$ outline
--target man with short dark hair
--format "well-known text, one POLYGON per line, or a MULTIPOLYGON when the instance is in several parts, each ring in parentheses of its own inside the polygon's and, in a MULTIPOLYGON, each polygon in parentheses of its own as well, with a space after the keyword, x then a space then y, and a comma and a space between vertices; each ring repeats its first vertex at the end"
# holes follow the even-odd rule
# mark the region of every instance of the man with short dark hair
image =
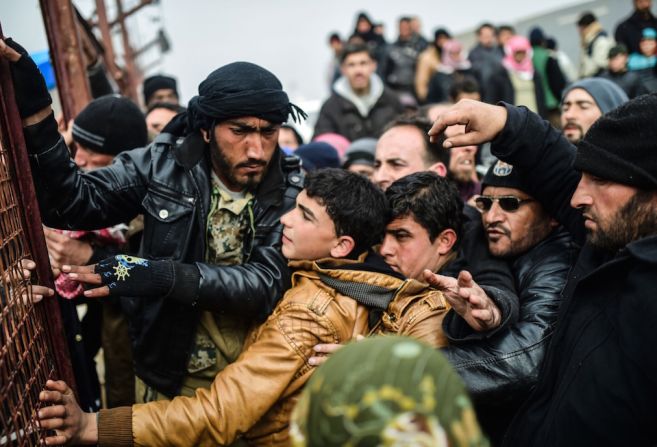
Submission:
POLYGON ((183 112, 187 109, 179 105, 168 103, 155 102, 149 106, 145 116, 148 133, 149 141, 153 141, 164 129, 169 122, 178 114, 183 112))
POLYGON ((617 84, 627 95, 631 99, 642 94, 650 93, 643 83, 641 78, 636 72, 628 71, 628 49, 622 44, 618 44, 611 48, 609 51, 608 69, 600 74, 600 77, 607 79, 617 84))
POLYGON ((614 40, 609 36, 593 13, 589 12, 584 12, 577 22, 581 43, 579 74, 581 78, 593 76, 597 75, 606 69, 608 64, 608 55, 609 51, 614 44, 614 40))
MULTIPOLYGON (((297 158, 285 159, 277 145, 278 129, 291 113, 294 118, 306 115, 290 102, 277 77, 262 67, 246 62, 231 63, 214 71, 199 85, 199 95, 190 100, 188 113, 180 115, 150 146, 121 153, 110 166, 83 173, 70 161, 69 151, 58 132, 50 105, 52 101, 37 68, 18 44, 0 40, 0 54, 9 60, 16 83, 16 94, 44 223, 50 227, 92 229, 126 222, 143 212, 144 226, 140 255, 149 258, 145 264, 132 256, 119 256, 101 261, 96 268, 103 273, 103 286, 84 292, 85 297, 120 296, 123 308, 130 319, 139 400, 148 401, 184 394, 193 395, 197 387, 208 387, 217 373, 238 356, 250 325, 265 320, 290 284, 289 269, 280 251, 281 217, 291 206, 303 182, 297 158)), ((63 271, 77 275, 87 267, 63 266, 63 271)))
POLYGON ((383 85, 381 78, 376 73, 377 65, 370 52, 369 48, 363 44, 350 44, 345 46, 341 58, 341 68, 342 76, 333 85, 333 91, 330 97, 322 106, 315 126, 314 137, 326 133, 337 133, 352 141, 360 138, 369 137, 378 138, 386 124, 403 111, 403 107, 393 92, 383 85))
POLYGON ((390 123, 377 142, 375 156, 374 173, 371 179, 385 191, 394 181, 410 174, 422 171, 433 171, 443 177, 447 175, 450 158, 449 152, 444 150, 437 144, 432 143, 429 139, 427 133, 431 126, 431 122, 427 119, 417 116, 406 116, 397 119, 390 123))
POLYGON ((415 74, 417 60, 419 55, 427 46, 427 42, 418 34, 414 33, 412 26, 412 18, 405 16, 398 19, 398 36, 397 40, 386 48, 386 54, 379 69, 382 77, 385 84, 399 95, 414 98, 415 96, 415 74))
POLYGON ((445 140, 445 147, 493 140, 492 153, 520 170, 529 191, 555 219, 565 226, 582 249, 562 292, 563 304, 537 385, 517 414, 505 436, 505 446, 656 445, 657 437, 654 416, 657 412, 654 347, 657 341, 653 324, 657 318, 657 301, 653 298, 657 284, 657 167, 655 157, 657 93, 638 97, 602 116, 575 149, 557 130, 526 109, 507 105, 496 106, 470 101, 460 103, 442 115, 434 124, 432 134, 439 134, 446 126, 468 122, 468 133, 445 140))

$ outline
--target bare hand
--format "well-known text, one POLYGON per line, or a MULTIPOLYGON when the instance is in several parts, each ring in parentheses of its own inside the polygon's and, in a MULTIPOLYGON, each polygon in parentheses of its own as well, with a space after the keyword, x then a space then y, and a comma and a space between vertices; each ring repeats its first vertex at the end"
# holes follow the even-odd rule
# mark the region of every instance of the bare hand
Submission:
POLYGON ((473 279, 471 274, 466 271, 461 271, 457 279, 445 276, 435 274, 429 270, 424 271, 425 280, 432 286, 441 291, 456 313, 462 317, 475 331, 486 331, 497 328, 501 323, 501 313, 493 301, 488 297, 484 291, 473 279))
POLYGON ((0 41, 0 56, 1 56, 11 62, 16 62, 20 59, 21 55, 20 53, 8 46, 6 44, 1 38, 0 41))
MULTIPOLYGON (((343 344, 334 344, 316 344, 313 348, 316 354, 309 358, 308 363, 314 366, 318 366, 322 364, 334 353, 344 346, 343 344)), ((361 335, 357 335, 355 339, 357 342, 365 339, 365 337, 361 335)))
POLYGON ((53 268, 61 269, 61 266, 65 264, 72 265, 83 265, 88 263, 93 253, 93 248, 88 242, 77 240, 63 234, 52 229, 44 227, 44 232, 47 246, 51 262, 53 268))
POLYGON ((490 105, 482 102, 471 100, 462 100, 437 117, 429 133, 432 141, 449 126, 459 124, 466 126, 465 134, 455 135, 447 138, 443 144, 444 148, 448 149, 454 147, 477 145, 493 140, 503 129, 507 118, 507 110, 501 106, 490 105))
POLYGON ((45 430, 55 430, 55 436, 48 436, 45 440, 47 445, 76 444, 96 444, 98 440, 96 417, 95 413, 84 413, 79 406, 72 391, 65 382, 48 380, 44 391, 40 392, 39 399, 46 404, 51 404, 40 409, 38 413, 40 427, 45 430))
MULTIPOLYGON (((101 276, 95 272, 95 264, 86 266, 66 265, 62 265, 62 271, 68 274, 69 278, 78 282, 91 285, 102 285, 101 276)), ((109 296, 110 292, 109 287, 105 285, 105 286, 89 289, 84 291, 84 297, 97 298, 109 296)))

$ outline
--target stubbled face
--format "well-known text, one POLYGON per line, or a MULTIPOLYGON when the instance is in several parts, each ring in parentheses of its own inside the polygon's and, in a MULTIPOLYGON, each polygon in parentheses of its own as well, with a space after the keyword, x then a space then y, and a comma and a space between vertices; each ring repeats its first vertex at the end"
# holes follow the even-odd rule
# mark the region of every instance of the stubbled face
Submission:
POLYGON ((483 190, 482 195, 495 197, 506 196, 515 196, 522 200, 531 200, 520 204, 519 208, 514 211, 504 211, 498 201, 493 201, 492 206, 489 211, 482 211, 482 221, 486 234, 490 253, 496 257, 514 257, 527 251, 545 238, 556 224, 549 217, 539 203, 522 191, 514 188, 494 187, 487 187, 483 190))
POLYGON ((415 220, 413 215, 394 219, 387 225, 384 240, 379 252, 389 266, 395 271, 409 278, 424 281, 422 273, 426 269, 436 272, 444 261, 439 251, 440 242, 438 237, 432 242, 429 237, 428 231, 415 220))
POLYGON ((654 193, 642 193, 636 188, 606 180, 584 172, 571 200, 571 206, 581 209, 585 220, 585 227, 588 233, 588 241, 593 245, 613 253, 632 241, 644 236, 657 233, 657 200, 654 193))
MULTIPOLYGON (((455 147, 450 150, 450 161, 448 169, 453 179, 460 183, 466 183, 473 180, 476 167, 475 162, 475 158, 477 151, 477 146, 466 146, 462 147, 455 147)), ((445 134, 448 138, 465 133, 465 125, 455 125, 449 127, 445 130, 445 134)))
POLYGON ((297 149, 299 145, 295 135, 291 129, 285 128, 281 128, 279 132, 278 143, 281 148, 287 148, 292 150, 297 149))
POLYGON ((568 92, 561 105, 561 124, 564 136, 571 142, 575 144, 583 139, 585 135, 593 124, 602 114, 600 110, 592 96, 584 90, 580 88, 576 88, 568 92))
POLYGON ((147 106, 157 103, 167 103, 177 105, 179 104, 179 99, 175 92, 175 90, 171 89, 157 89, 152 95, 148 102, 147 106))
POLYGON ((378 141, 376 148, 373 181, 385 191, 392 183, 400 178, 413 173, 423 171, 428 169, 425 157, 425 141, 419 130, 412 126, 403 125, 394 127, 385 132, 378 141))
POLYGON ((283 226, 282 245, 282 253, 288 260, 315 260, 331 256, 331 250, 338 242, 334 224, 323 205, 313 198, 308 197, 305 190, 296 197, 296 207, 281 217, 281 222, 283 226))
POLYGON ((243 117, 225 121, 217 124, 214 129, 214 139, 210 141, 208 132, 203 132, 204 137, 211 145, 211 156, 213 168, 226 187, 233 191, 256 188, 264 176, 277 144, 280 125, 269 122, 256 117, 243 117))
POLYGON ((370 84, 370 78, 376 69, 376 64, 371 58, 367 52, 349 54, 342 63, 341 68, 342 75, 346 77, 353 91, 359 94, 365 93, 369 90, 370 84))
POLYGON ((114 155, 102 154, 86 148, 78 143, 74 159, 75 164, 81 169, 85 171, 89 171, 107 166, 111 164, 115 156, 114 155))
POLYGON ((146 121, 149 137, 151 141, 158 135, 162 132, 163 128, 169 123, 172 118, 176 116, 177 112, 164 108, 156 108, 151 111, 146 117, 146 121))
POLYGON ((412 29, 410 21, 400 21, 398 26, 399 34, 399 39, 403 41, 408 40, 411 38, 412 34, 412 29))

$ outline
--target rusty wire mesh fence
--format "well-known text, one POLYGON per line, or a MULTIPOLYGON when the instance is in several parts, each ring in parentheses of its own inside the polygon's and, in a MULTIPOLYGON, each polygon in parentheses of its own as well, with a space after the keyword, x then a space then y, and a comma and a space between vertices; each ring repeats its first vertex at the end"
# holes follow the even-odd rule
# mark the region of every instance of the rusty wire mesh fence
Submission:
POLYGON ((39 407, 38 395, 43 388, 47 379, 54 376, 55 366, 48 337, 43 306, 33 304, 29 281, 23 278, 21 261, 29 258, 28 245, 22 224, 21 215, 22 210, 10 174, 8 153, 0 142, 0 401, 0 445, 22 446, 39 445, 40 435, 36 425, 36 413, 39 407))

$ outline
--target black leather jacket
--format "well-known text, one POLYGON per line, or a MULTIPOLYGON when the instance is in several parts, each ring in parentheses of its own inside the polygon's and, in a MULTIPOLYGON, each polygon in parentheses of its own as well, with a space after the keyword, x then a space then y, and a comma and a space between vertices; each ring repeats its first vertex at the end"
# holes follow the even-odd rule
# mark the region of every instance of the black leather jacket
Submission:
POLYGON ((140 213, 144 213, 144 230, 140 254, 151 259, 174 259, 176 279, 172 291, 159 299, 123 298, 123 304, 131 323, 136 373, 148 384, 164 394, 172 396, 177 394, 185 371, 201 310, 252 317, 257 322, 265 319, 289 285, 289 270, 280 250, 281 231, 280 216, 293 207, 296 196, 304 184, 297 157, 283 157, 280 149, 276 149, 268 170, 257 190, 253 209, 254 219, 244 239, 244 263, 236 266, 218 266, 205 263, 207 219, 210 201, 210 163, 207 148, 199 133, 176 139, 172 134, 162 134, 149 147, 123 152, 109 167, 84 173, 75 166, 63 141, 56 132, 56 124, 53 118, 24 129, 44 224, 57 228, 94 229, 129 221, 140 213))

